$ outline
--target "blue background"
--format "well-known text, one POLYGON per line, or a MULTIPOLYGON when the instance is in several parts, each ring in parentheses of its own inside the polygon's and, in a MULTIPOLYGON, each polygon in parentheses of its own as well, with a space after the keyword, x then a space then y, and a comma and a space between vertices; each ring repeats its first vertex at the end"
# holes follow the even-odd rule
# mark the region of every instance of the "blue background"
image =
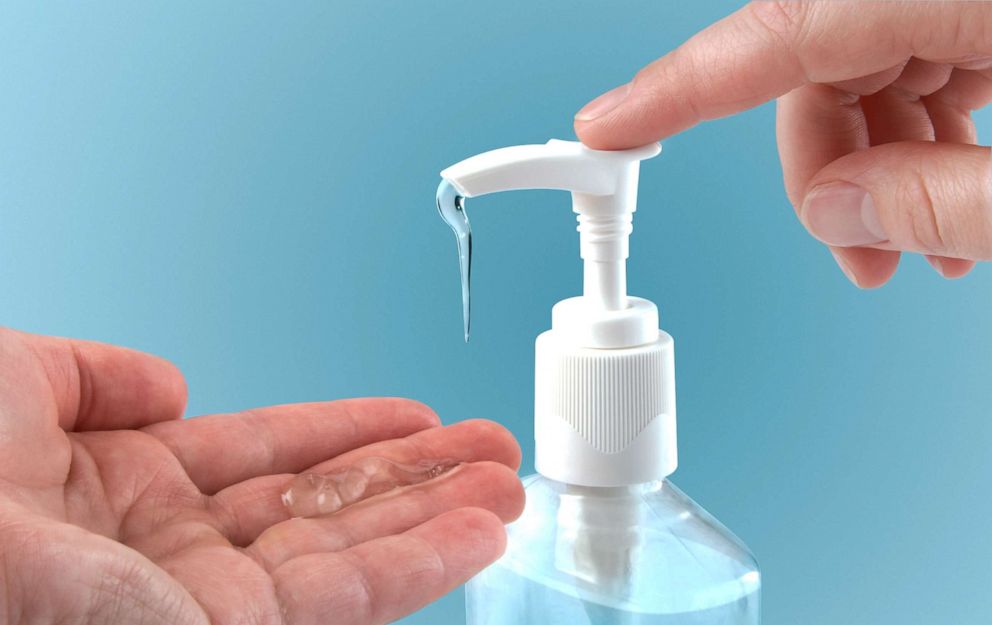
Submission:
MULTIPOLYGON (((474 340, 463 345, 454 241, 432 206, 440 168, 494 147, 572 137, 571 114, 593 96, 630 78, 634 71, 733 8, 733 3, 420 2, 222 3, 3 5, 0 16, 0 323, 26 330, 110 341, 154 352, 177 362, 190 381, 189 415, 275 403, 377 394, 412 396, 432 404, 447 422, 483 416, 508 424, 532 457, 532 340, 549 325, 550 306, 582 286, 568 195, 534 190, 471 202, 476 254, 474 340)), ((992 266, 980 266, 965 280, 945 282, 919 257, 906 258, 890 285, 873 292, 858 291, 846 281, 824 248, 804 234, 784 196, 773 136, 773 105, 710 123, 666 141, 664 155, 644 165, 629 268, 630 292, 658 302, 664 328, 677 338, 681 466, 674 481, 745 539, 763 564, 766 624, 988 623, 992 612, 992 498, 988 497, 992 465, 992 266)), ((462 623, 460 590, 404 623, 462 623)), ((988 142, 992 117, 980 113, 980 136, 988 142)))

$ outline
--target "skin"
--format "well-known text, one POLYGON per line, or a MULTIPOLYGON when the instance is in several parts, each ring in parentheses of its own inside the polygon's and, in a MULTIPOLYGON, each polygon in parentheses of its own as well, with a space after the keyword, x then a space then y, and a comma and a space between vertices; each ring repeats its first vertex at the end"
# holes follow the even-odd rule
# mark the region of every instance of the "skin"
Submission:
POLYGON ((176 367, 154 356, 98 343, 37 336, 0 328, 0 623, 115 623, 176 625, 348 623, 385 623, 412 612, 457 586, 499 556, 506 545, 503 524, 520 515, 524 495, 516 474, 521 452, 509 432, 492 422, 468 421, 445 427, 427 406, 405 399, 361 399, 281 406, 181 420, 186 400, 185 382, 176 367), (333 471, 370 454, 408 465, 422 459, 454 459, 465 463, 439 478, 369 499, 326 517, 290 520, 279 494, 297 471, 333 471))
POLYGON ((827 244, 845 275, 860 288, 879 287, 894 274, 902 251, 924 254, 939 273, 948 279, 965 275, 978 260, 992 260, 992 164, 988 147, 978 146, 971 112, 992 101, 992 2, 804 2, 763 0, 752 3, 695 35, 680 47, 639 71, 631 82, 597 98, 577 113, 574 127, 581 141, 596 149, 624 149, 659 140, 706 120, 726 116, 777 98, 777 136, 787 194, 801 222, 815 238, 827 244), (860 200, 867 193, 870 202, 869 219, 860 200))

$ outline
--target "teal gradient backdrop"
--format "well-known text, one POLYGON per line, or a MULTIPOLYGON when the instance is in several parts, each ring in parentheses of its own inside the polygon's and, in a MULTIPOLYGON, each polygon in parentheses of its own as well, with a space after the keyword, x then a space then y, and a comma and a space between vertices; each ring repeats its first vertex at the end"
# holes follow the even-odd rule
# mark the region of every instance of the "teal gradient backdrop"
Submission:
MULTIPOLYGON (((432 205, 439 169, 491 147, 572 137, 571 114, 585 102, 733 8, 735 3, 607 2, 420 2, 4 4, 0 17, 0 323, 25 330, 115 342, 161 354, 181 366, 190 384, 189 415, 287 402, 378 394, 411 396, 432 404, 448 423, 473 416, 500 420, 520 438, 531 471, 533 338, 549 326, 551 305, 582 286, 568 194, 536 191, 481 198, 470 205, 476 240, 474 334, 469 346, 462 343, 455 245, 432 205)), ((681 462, 673 480, 740 535, 764 566, 766 624, 984 624, 992 620, 992 499, 988 496, 992 465, 992 266, 980 266, 965 280, 945 282, 919 257, 906 258, 889 286, 863 292, 849 285, 824 248, 804 234, 784 196, 774 140, 774 107, 767 105, 733 118, 711 122, 666 141, 664 155, 644 165, 629 268, 630 292, 654 300, 677 346, 681 462)), ((409 624, 463 623, 460 590, 402 622, 409 624)), ((980 137, 989 142, 992 116, 980 113, 980 137)))

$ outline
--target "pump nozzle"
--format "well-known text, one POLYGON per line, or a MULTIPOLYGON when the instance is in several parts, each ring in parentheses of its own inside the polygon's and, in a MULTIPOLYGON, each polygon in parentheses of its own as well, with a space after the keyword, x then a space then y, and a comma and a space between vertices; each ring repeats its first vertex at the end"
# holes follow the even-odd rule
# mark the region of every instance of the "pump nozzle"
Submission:
POLYGON ((464 197, 473 197, 501 191, 529 189, 556 189, 598 196, 619 196, 621 205, 614 208, 619 212, 633 212, 636 196, 624 197, 624 191, 636 192, 638 162, 655 156, 661 152, 660 144, 654 143, 625 151, 602 151, 590 149, 578 142, 553 139, 544 144, 521 145, 497 149, 468 158, 443 170, 441 176, 452 183, 464 197), (635 175, 633 180, 628 179, 631 172, 635 175))
POLYGON ((625 261, 629 254, 628 237, 631 231, 631 217, 636 208, 636 196, 640 161, 658 155, 662 148, 656 143, 625 151, 593 151, 579 142, 551 140, 545 144, 514 146, 485 152, 460 162, 442 171, 441 176, 453 186, 461 196, 468 198, 501 191, 528 189, 554 189, 571 191, 573 199, 573 209, 579 216, 580 254, 584 261, 584 294, 586 306, 605 311, 618 311, 627 308, 625 261))

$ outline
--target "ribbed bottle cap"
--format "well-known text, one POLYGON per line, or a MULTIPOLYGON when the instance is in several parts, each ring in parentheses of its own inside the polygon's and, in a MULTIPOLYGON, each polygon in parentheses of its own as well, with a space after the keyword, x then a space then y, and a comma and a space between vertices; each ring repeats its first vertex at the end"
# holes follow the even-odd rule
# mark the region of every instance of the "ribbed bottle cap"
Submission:
POLYGON ((575 343, 575 335, 555 328, 539 336, 536 343, 535 410, 536 468, 544 476, 566 483, 591 486, 621 486, 661 479, 673 472, 677 465, 674 368, 674 343, 671 336, 654 328, 653 340, 634 347, 607 349, 586 347, 575 343))

